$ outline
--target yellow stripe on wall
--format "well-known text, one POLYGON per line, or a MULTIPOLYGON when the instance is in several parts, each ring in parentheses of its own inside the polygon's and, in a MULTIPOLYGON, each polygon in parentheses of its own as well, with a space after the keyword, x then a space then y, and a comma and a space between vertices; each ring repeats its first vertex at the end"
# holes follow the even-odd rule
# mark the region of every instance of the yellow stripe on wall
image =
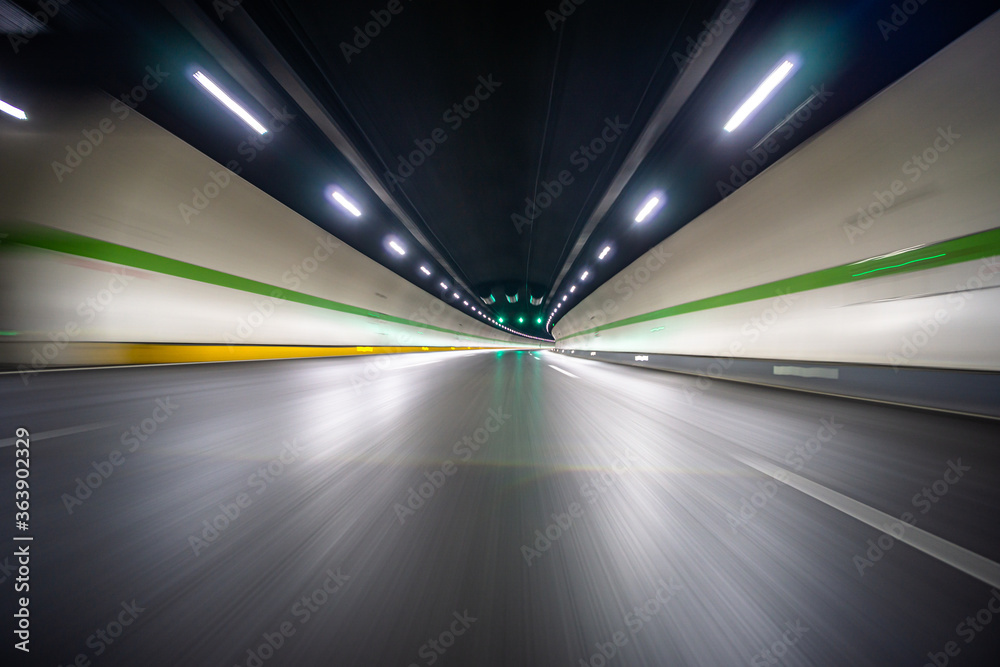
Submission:
POLYGON ((255 360, 289 358, 348 356, 408 353, 412 352, 492 349, 477 347, 435 347, 405 346, 361 346, 339 347, 307 346, 249 346, 203 345, 143 344, 120 344, 124 349, 127 364, 148 364, 255 360))
POLYGON ((464 350, 507 349, 494 347, 406 346, 281 346, 259 345, 141 343, 101 342, 72 342, 59 345, 37 342, 19 341, 0 345, 0 363, 22 371, 43 370, 47 368, 211 362, 295 358, 352 356, 464 350))

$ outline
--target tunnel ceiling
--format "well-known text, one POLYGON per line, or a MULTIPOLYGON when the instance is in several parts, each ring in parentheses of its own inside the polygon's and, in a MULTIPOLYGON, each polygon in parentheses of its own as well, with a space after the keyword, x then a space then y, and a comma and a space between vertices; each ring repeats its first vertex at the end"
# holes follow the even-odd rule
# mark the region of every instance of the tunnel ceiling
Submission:
POLYGON ((531 3, 350 0, 344 2, 193 0, 130 3, 78 0, 32 20, 40 5, 0 0, 0 30, 12 45, 0 58, 0 86, 26 89, 39 85, 99 86, 117 98, 135 90, 150 71, 168 72, 133 106, 143 114, 325 229, 436 296, 454 301, 453 294, 523 332, 547 338, 546 324, 564 295, 568 298, 551 322, 642 254, 812 136, 909 71, 997 9, 997 2, 698 2, 568 0, 531 3), (787 57, 796 67, 761 110, 730 134, 722 126, 763 78, 787 57), (195 85, 191 74, 203 69, 274 131, 258 137, 195 85), (330 187, 339 188, 363 213, 355 218, 330 200, 330 187), (663 205, 640 224, 633 219, 652 192, 663 205), (407 251, 400 257, 387 244, 391 238, 407 251))

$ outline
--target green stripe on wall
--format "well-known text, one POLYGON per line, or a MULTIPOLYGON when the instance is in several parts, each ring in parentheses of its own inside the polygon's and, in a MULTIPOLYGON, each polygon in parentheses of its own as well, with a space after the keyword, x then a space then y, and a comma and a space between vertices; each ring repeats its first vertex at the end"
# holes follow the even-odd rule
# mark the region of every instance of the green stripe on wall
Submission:
POLYGON ((560 342, 584 335, 678 315, 770 298, 780 294, 794 293, 938 267, 1000 255, 1000 229, 994 229, 889 255, 885 255, 816 271, 677 305, 593 327, 560 339, 560 342))
POLYGON ((3 245, 16 244, 99 260, 264 296, 270 296, 319 308, 466 337, 496 342, 497 339, 456 331, 346 304, 306 294, 170 258, 104 241, 34 224, 6 224, 0 229, 8 235, 2 238, 3 245))

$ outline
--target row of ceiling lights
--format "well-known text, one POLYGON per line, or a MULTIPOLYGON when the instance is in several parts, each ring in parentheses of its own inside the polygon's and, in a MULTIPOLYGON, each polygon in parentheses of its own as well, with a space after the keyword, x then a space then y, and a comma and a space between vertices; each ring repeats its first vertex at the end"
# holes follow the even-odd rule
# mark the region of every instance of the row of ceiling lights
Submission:
MULTIPOLYGON (((199 71, 192 75, 200 84, 249 126, 260 134, 267 133, 266 128, 203 73, 199 71)), ((349 197, 336 186, 328 188, 328 195, 335 203, 355 217, 361 217, 362 211, 349 197)), ((543 339, 518 332, 505 325, 502 318, 495 319, 488 314, 466 300, 462 300, 462 305, 477 315, 495 326, 511 333, 541 340, 543 339)), ((393 237, 388 237, 385 244, 394 252, 400 256, 404 256, 408 253, 402 242, 393 237)), ((434 273, 422 263, 418 270, 426 277, 431 277, 434 273)), ((450 298, 457 303, 461 296, 458 291, 453 291, 450 298)), ((439 282, 446 295, 450 288, 446 281, 439 282)))
MULTIPOLYGON (((266 128, 208 77, 201 70, 194 73, 193 78, 250 127, 262 135, 267 132, 266 128)), ((336 186, 332 186, 326 191, 330 199, 354 217, 362 217, 362 210, 347 195, 336 186)), ((390 236, 386 238, 385 244, 392 251, 400 256, 407 255, 407 249, 399 239, 390 236)), ((503 325, 497 322, 475 306, 470 306, 469 300, 463 300, 463 305, 484 319, 506 329, 503 325)), ((434 274, 426 265, 420 264, 419 271, 426 277, 430 277, 434 274)), ((450 289, 448 283, 443 281, 439 284, 446 293, 450 289)), ((457 301, 462 296, 457 292, 452 292, 452 299, 457 301)))
MULTIPOLYGON (((267 128, 244 107, 223 90, 219 85, 203 72, 199 70, 192 75, 193 79, 249 127, 262 136, 268 132, 267 128)), ((331 186, 327 192, 330 199, 354 217, 362 217, 362 211, 349 197, 336 186, 331 186)), ((504 324, 503 318, 495 319, 466 300, 462 300, 462 304, 474 313, 495 326, 511 333, 540 340, 544 339, 517 332, 504 324)), ((27 120, 27 114, 22 110, 0 99, 0 111, 21 120, 27 120)), ((407 249, 397 238, 391 237, 386 239, 387 247, 400 256, 407 255, 407 249)), ((421 263, 418 270, 426 277, 431 277, 434 273, 421 263)), ((451 299, 457 302, 461 297, 457 291, 452 291, 451 299)), ((447 282, 441 281, 440 285, 446 292, 450 289, 447 282)))
MULTIPOLYGON (((727 132, 731 133, 751 117, 788 77, 797 66, 795 59, 783 58, 781 63, 773 69, 736 110, 723 128, 727 132)), ((658 191, 648 195, 634 216, 634 223, 642 223, 648 220, 660 210, 666 200, 666 194, 658 191)), ((559 312, 571 294, 577 290, 577 283, 572 283, 567 292, 562 294, 551 311, 546 324, 546 331, 550 328, 553 319, 559 312)), ((605 245, 596 257, 600 261, 605 260, 612 250, 611 245, 605 245)), ((589 270, 585 270, 580 277, 580 281, 586 280, 589 275, 589 270)))
MULTIPOLYGON (((219 85, 203 72, 198 69, 191 77, 249 127, 262 136, 268 132, 267 128, 244 107, 223 90, 219 85)), ((362 209, 336 186, 331 186, 327 191, 328 197, 354 217, 362 217, 362 209)), ((470 304, 468 300, 462 300, 463 305, 479 316, 497 327, 518 335, 525 336, 539 340, 543 339, 514 331, 503 323, 503 318, 495 319, 475 306, 470 304)), ((22 110, 0 99, 0 111, 22 120, 27 120, 27 114, 22 110)), ((386 244, 392 251, 401 256, 405 256, 407 251, 404 245, 395 237, 387 237, 386 244)), ((426 277, 431 277, 433 272, 421 263, 418 270, 426 277)), ((452 292, 452 300, 456 301, 461 298, 459 292, 452 292)), ((447 294, 449 287, 443 280, 440 284, 447 294)))

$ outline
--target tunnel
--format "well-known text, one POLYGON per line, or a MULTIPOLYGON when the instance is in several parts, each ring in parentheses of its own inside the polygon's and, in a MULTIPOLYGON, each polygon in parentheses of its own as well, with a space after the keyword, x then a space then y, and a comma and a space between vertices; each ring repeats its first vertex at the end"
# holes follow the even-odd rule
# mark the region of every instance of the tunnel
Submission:
POLYGON ((0 588, 4 665, 293 667, 962 666, 1000 665, 1000 2, 924 0, 540 0, 520 3, 389 0, 0 0, 0 588))

